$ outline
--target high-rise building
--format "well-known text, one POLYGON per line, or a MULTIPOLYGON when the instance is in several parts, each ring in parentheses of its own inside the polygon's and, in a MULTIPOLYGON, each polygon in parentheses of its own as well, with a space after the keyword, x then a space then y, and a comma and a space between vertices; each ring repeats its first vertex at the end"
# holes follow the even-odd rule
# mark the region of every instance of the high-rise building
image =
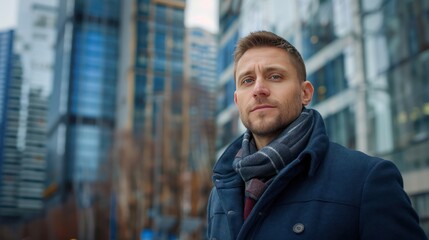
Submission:
MULTIPOLYGON (((101 171, 102 166, 108 161, 115 127, 116 98, 119 52, 121 0, 83 0, 67 1, 59 1, 58 16, 58 30, 55 61, 56 61, 54 77, 53 92, 50 100, 48 130, 48 171, 45 195, 51 235, 55 237, 55 229, 67 223, 55 219, 55 215, 76 215, 68 224, 71 233, 78 238, 91 239, 95 238, 95 231, 101 220, 95 217, 94 202, 97 188, 109 175, 101 171), (72 208, 67 208, 69 202, 72 208)), ((109 202, 108 196, 102 204, 109 202)), ((58 234, 57 237, 67 237, 58 234)))
MULTIPOLYGON (((185 0, 179 0, 153 1, 139 0, 123 2, 121 34, 121 61, 118 106, 124 106, 118 108, 118 129, 131 129, 135 132, 140 132, 154 128, 156 121, 156 115, 162 111, 158 105, 163 105, 167 108, 166 112, 181 114, 181 101, 180 92, 183 82, 184 38, 185 34, 184 27, 184 16, 185 0)), ((152 135, 153 130, 149 130, 148 134, 152 135)))
MULTIPOLYGON (((308 79, 314 84, 315 91, 311 107, 320 111, 325 120, 328 134, 332 140, 349 147, 391 160, 398 166, 403 176, 405 189, 409 194, 418 213, 425 231, 429 233, 428 218, 429 190, 428 133, 429 129, 428 98, 429 78, 426 72, 429 41, 428 35, 429 23, 427 15, 429 7, 426 1, 415 0, 406 2, 392 1, 349 0, 345 1, 331 0, 287 1, 271 0, 267 1, 243 0, 241 3, 239 21, 240 37, 254 30, 270 30, 284 37, 297 47, 306 62, 308 79)), ((236 116, 236 110, 229 110, 229 104, 225 104, 218 118, 218 123, 225 119, 225 114, 236 116)), ((222 5, 227 5, 232 1, 221 1, 220 23, 226 22, 222 14, 222 5)), ((232 78, 232 74, 223 71, 221 79, 232 78)), ((217 142, 225 144, 222 133, 217 142)), ((236 136, 243 131, 235 131, 231 135, 236 136)))
MULTIPOLYGON (((100 167, 108 158, 115 123, 117 68, 119 52, 120 1, 82 0, 75 1, 60 1, 59 8, 58 31, 58 38, 56 48, 55 80, 49 110, 48 155, 49 162, 46 192, 45 196, 50 206, 66 201, 69 197, 74 196, 78 208, 86 208, 90 206, 95 194, 91 184, 104 179, 105 175, 101 174, 100 167)), ((82 233, 79 237, 86 238, 90 233, 82 233)), ((79 222, 87 221, 79 214, 79 222)), ((92 219, 93 215, 89 214, 86 219, 92 219)))
POLYGON ((176 222, 180 207, 178 196, 180 177, 180 172, 172 170, 179 168, 183 158, 181 154, 183 130, 184 51, 185 35, 184 18, 185 0, 139 0, 122 2, 121 47, 121 63, 119 72, 117 126, 118 132, 128 131, 141 140, 142 152, 142 162, 146 165, 142 170, 142 175, 148 178, 143 184, 142 193, 144 201, 143 210, 151 213, 142 217, 143 228, 167 232, 171 230, 172 225, 166 222, 176 222), (154 224, 150 226, 151 220, 154 224))
POLYGON ((9 31, 0 32, 0 162, 2 162, 3 156, 3 146, 6 127, 6 121, 7 117, 6 112, 7 100, 9 85, 11 77, 12 65, 13 54, 12 50, 13 48, 13 42, 14 30, 7 30, 9 31))
POLYGON ((186 230, 182 232, 181 238, 186 239, 190 239, 190 234, 198 234, 199 238, 206 235, 202 227, 206 217, 207 197, 212 185, 208 177, 215 155, 215 132, 217 88, 217 71, 216 67, 217 59, 217 40, 216 35, 201 28, 188 28, 186 35, 184 101, 184 119, 184 136, 182 141, 186 141, 183 161, 184 161, 182 173, 184 180, 184 184, 182 184, 182 204, 181 209, 182 217, 181 228, 186 230))
POLYGON ((8 157, 6 161, 3 153, 5 152, 4 146, 5 147, 8 113, 7 109, 8 103, 8 99, 10 88, 10 84, 12 77, 13 48, 14 30, 7 30, 9 31, 0 32, 0 178, 0 208, 2 209, 8 205, 8 200, 7 200, 14 190, 12 182, 7 180, 12 177, 17 174, 17 167, 8 157))
POLYGON ((187 29, 186 76, 188 90, 189 116, 190 127, 189 131, 190 137, 190 155, 195 154, 193 164, 205 164, 209 163, 200 159, 198 152, 201 151, 201 157, 205 155, 210 158, 210 162, 213 162, 215 154, 215 126, 217 106, 216 107, 217 93, 217 35, 200 28, 190 28, 187 29), (194 149, 198 146, 205 149, 194 149))
POLYGON ((9 84, 6 109, 7 113, 6 126, 3 151, 3 161, 10 165, 8 172, 3 177, 3 186, 0 201, 1 208, 0 215, 6 217, 22 217, 40 211, 43 207, 43 198, 42 193, 44 188, 46 173, 46 162, 45 158, 46 148, 47 118, 47 103, 51 92, 53 71, 53 61, 56 32, 56 0, 31 0, 31 1, 19 1, 18 22, 15 32, 13 50, 12 77, 9 84))

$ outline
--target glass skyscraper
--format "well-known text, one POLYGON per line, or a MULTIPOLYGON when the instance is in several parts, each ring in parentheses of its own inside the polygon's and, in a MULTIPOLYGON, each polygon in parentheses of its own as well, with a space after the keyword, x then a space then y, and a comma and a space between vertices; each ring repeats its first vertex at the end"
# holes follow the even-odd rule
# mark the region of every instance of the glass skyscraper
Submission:
POLYGON ((99 168, 107 158, 115 125, 117 66, 119 46, 120 1, 82 0, 74 1, 61 1, 59 6, 58 35, 58 42, 56 52, 55 78, 49 112, 48 153, 49 166, 47 186, 49 190, 47 200, 55 202, 64 201, 74 192, 78 206, 87 208, 94 191, 88 187, 92 183, 102 180, 104 176, 100 174, 99 168))
POLYGON ((185 1, 169 0, 171 1, 159 1, 137 0, 136 38, 135 69, 134 75, 135 79, 134 104, 133 127, 136 132, 146 131, 153 132, 153 128, 156 124, 156 116, 165 111, 159 107, 165 108, 166 115, 180 115, 182 112, 182 106, 181 91, 183 87, 183 81, 184 39, 185 34, 184 27, 184 13, 185 1), (149 118, 145 111, 153 116, 149 118), (157 101, 162 101, 162 104, 158 104, 157 101))
POLYGON ((0 158, 2 163, 3 155, 3 146, 5 134, 6 126, 6 121, 7 117, 6 113, 8 90, 11 77, 12 64, 13 54, 12 50, 13 48, 13 42, 14 30, 7 30, 9 31, 0 32, 0 158))
POLYGON ((3 162, 8 166, 1 176, 3 186, 0 199, 1 210, 0 215, 4 217, 25 218, 39 212, 43 209, 43 193, 46 176, 46 160, 45 156, 46 150, 47 116, 47 104, 52 88, 54 46, 55 42, 56 0, 31 0, 29 1, 20 1, 18 10, 17 21, 13 42, 13 58, 11 68, 11 76, 9 84, 5 110, 7 111, 6 126, 3 150, 3 162))
POLYGON ((4 211, 8 204, 11 194, 14 190, 10 182, 6 180, 11 175, 15 175, 17 171, 15 164, 4 156, 5 148, 8 144, 4 143, 8 141, 7 126, 9 116, 8 112, 8 99, 10 88, 10 83, 12 79, 13 48, 14 30, 7 30, 9 31, 0 32, 0 173, 1 179, 6 179, 1 181, 0 182, 0 210, 4 211))
POLYGON ((76 0, 74 1, 60 1, 58 14, 55 77, 49 109, 48 137, 48 167, 46 187, 44 196, 47 203, 47 223, 52 226, 49 230, 50 234, 59 238, 64 238, 70 236, 56 230, 66 224, 69 225, 68 232, 78 238, 89 239, 96 237, 103 237, 95 234, 97 228, 102 220, 96 217, 95 203, 98 187, 104 183, 109 176, 102 168, 108 160, 112 144, 115 126, 116 106, 116 96, 118 73, 121 0, 76 0), (55 220, 59 216, 70 216, 76 216, 69 221, 55 220))
POLYGON ((184 230, 181 236, 184 239, 191 239, 192 234, 199 236, 205 236, 204 224, 206 216, 207 198, 212 186, 209 176, 209 172, 215 156, 215 125, 217 89, 217 71, 216 67, 217 59, 217 40, 216 35, 200 28, 193 27, 187 29, 186 40, 186 48, 184 102, 184 112, 189 112, 184 119, 184 136, 182 141, 186 142, 186 147, 184 153, 183 166, 182 174, 184 181, 182 185, 183 202, 182 207, 181 226, 184 230))
POLYGON ((208 155, 212 163, 215 153, 215 118, 217 110, 216 102, 217 96, 217 36, 207 31, 200 28, 189 28, 187 31, 187 48, 186 75, 188 90, 189 109, 190 133, 190 155, 194 154, 195 165, 204 164, 202 160, 197 157, 199 151, 208 155), (205 149, 203 150, 192 149, 197 146, 205 149))
POLYGON ((142 211, 148 213, 138 216, 146 230, 151 229, 155 231, 174 231, 167 222, 176 222, 180 212, 179 185, 180 172, 176 171, 182 164, 183 157, 181 152, 183 141, 183 107, 185 32, 184 19, 185 0, 135 0, 124 2, 122 10, 123 14, 121 29, 121 63, 119 73, 118 95, 117 132, 128 132, 140 143, 142 156, 139 158, 142 164, 141 175, 145 180, 141 188, 136 189, 142 197, 137 204, 142 207, 142 211))

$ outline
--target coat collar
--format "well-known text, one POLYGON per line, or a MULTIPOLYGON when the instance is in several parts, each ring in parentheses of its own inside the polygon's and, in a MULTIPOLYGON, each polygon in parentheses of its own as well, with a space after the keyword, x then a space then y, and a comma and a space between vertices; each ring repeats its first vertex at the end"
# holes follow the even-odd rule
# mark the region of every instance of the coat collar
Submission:
POLYGON ((314 113, 315 121, 315 126, 306 148, 303 151, 297 158, 305 161, 309 161, 308 176, 314 176, 318 168, 324 159, 329 147, 329 138, 326 133, 326 128, 322 117, 319 112, 313 109, 314 113))
MULTIPOLYGON (((322 117, 319 112, 313 109, 315 121, 315 126, 308 143, 306 147, 297 158, 309 164, 308 173, 309 176, 313 176, 316 172, 319 166, 326 154, 329 144, 329 139, 326 133, 325 125, 322 117)), ((241 135, 230 144, 216 163, 213 169, 213 181, 217 188, 242 186, 243 184, 241 178, 237 175, 232 166, 233 161, 242 144, 243 135, 241 135)))

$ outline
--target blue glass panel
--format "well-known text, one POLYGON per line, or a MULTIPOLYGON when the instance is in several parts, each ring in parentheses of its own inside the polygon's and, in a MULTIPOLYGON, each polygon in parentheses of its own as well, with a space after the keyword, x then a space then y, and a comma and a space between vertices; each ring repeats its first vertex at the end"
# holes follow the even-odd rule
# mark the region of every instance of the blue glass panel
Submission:
POLYGON ((184 25, 184 23, 183 19, 185 18, 184 15, 184 11, 181 9, 177 9, 173 8, 171 9, 173 12, 173 24, 178 25, 184 25))
POLYGON ((166 35, 167 34, 163 33, 157 32, 155 35, 155 46, 156 50, 160 50, 165 51, 166 35))
POLYGON ((146 91, 147 77, 144 75, 137 75, 136 78, 135 87, 136 95, 145 95, 146 91))
POLYGON ((165 22, 167 14, 167 7, 164 5, 156 5, 155 12, 155 21, 158 22, 165 22))
POLYGON ((154 92, 162 92, 164 89, 165 85, 165 81, 164 77, 156 76, 155 75, 154 82, 154 92))
POLYGON ((72 158, 72 162, 74 163, 73 170, 73 174, 76 180, 95 180, 98 167, 100 159, 100 154, 104 149, 101 148, 102 132, 106 129, 102 129, 97 126, 81 125, 76 126, 70 126, 70 133, 71 131, 69 145, 72 158))
POLYGON ((233 79, 231 79, 227 82, 226 87, 226 96, 227 96, 225 100, 225 108, 231 105, 232 104, 234 104, 233 97, 235 89, 235 83, 233 79))
POLYGON ((155 57, 153 61, 154 65, 153 64, 153 68, 155 71, 164 72, 166 69, 167 62, 165 56, 165 55, 160 54, 158 53, 155 57))

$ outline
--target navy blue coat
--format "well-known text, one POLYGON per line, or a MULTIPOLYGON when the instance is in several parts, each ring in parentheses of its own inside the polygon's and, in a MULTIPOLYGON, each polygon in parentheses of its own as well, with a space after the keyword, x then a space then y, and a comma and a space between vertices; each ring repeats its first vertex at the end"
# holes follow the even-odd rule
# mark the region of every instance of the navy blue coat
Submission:
POLYGON ((396 166, 390 161, 368 156, 361 152, 351 150, 329 141, 325 131, 323 120, 317 119, 313 133, 305 150, 278 174, 260 198, 246 221, 243 221, 244 183, 241 178, 232 168, 232 160, 241 146, 242 136, 234 141, 226 150, 215 165, 213 172, 214 187, 210 195, 208 206, 208 223, 207 238, 220 240, 233 239, 267 239, 271 240, 280 239, 326 239, 331 240, 376 239, 427 239, 418 222, 418 217, 412 207, 409 199, 403 188, 402 178, 396 166))

